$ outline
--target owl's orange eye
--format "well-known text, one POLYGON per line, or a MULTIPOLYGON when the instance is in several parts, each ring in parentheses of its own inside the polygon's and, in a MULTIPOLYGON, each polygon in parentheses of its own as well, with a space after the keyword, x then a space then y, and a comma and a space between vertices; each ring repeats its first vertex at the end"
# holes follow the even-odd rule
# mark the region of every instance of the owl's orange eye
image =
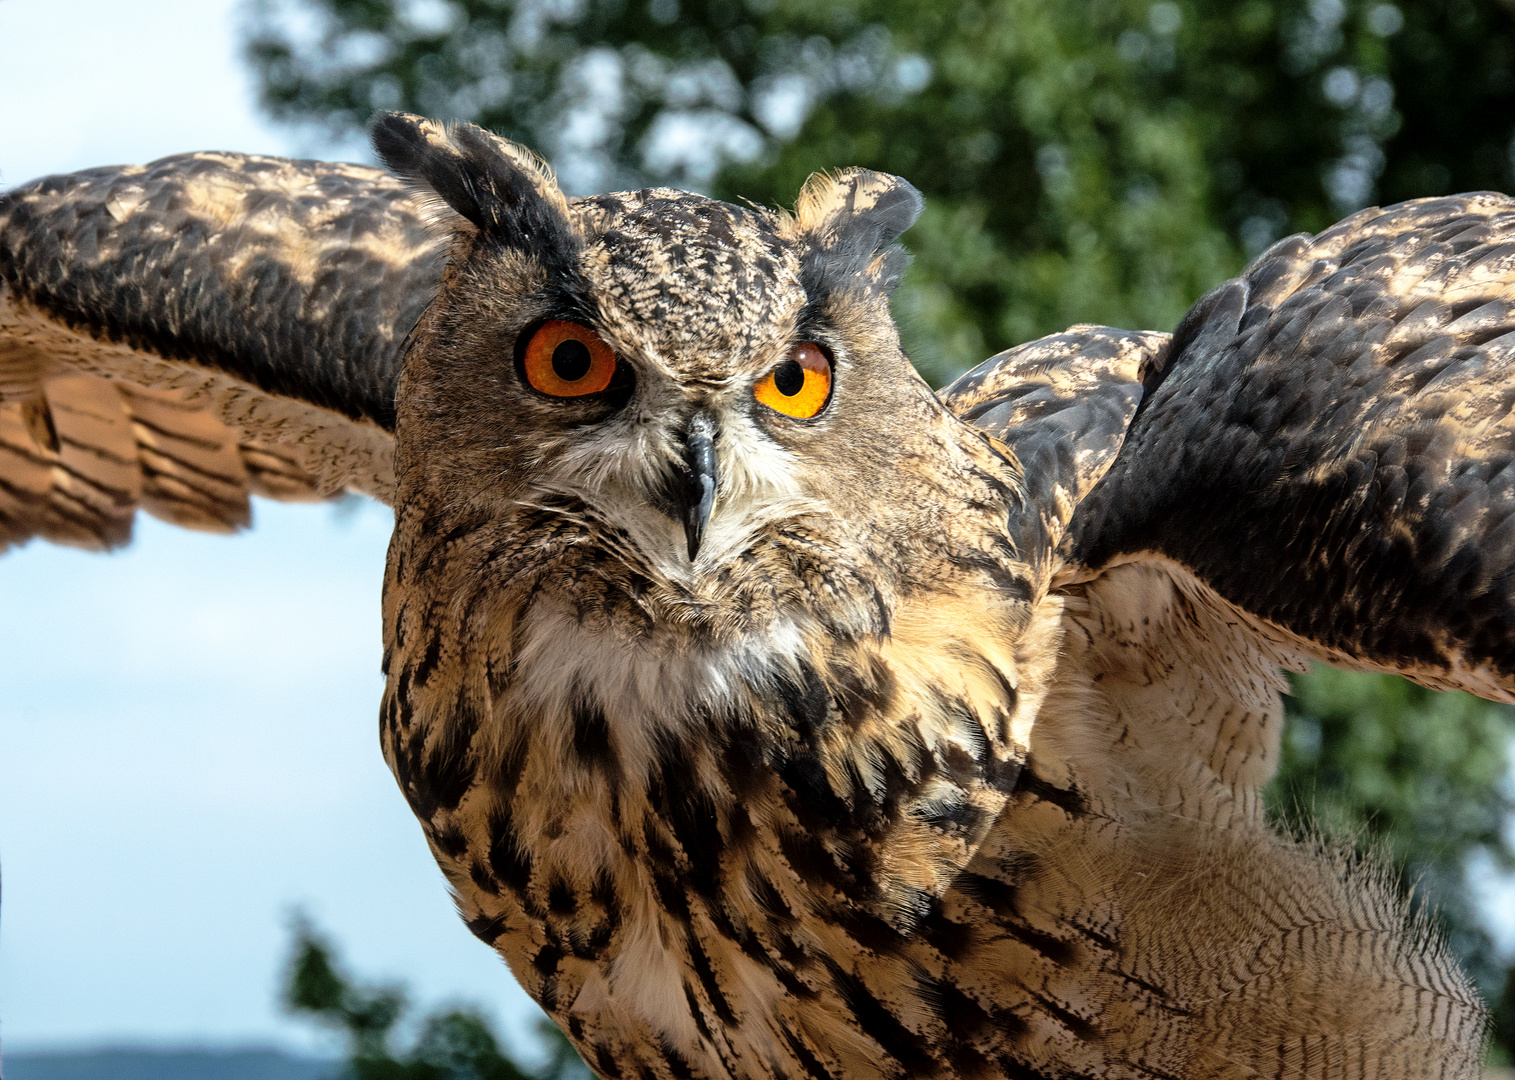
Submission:
POLYGON ((755 384, 754 393, 758 401, 784 415, 798 419, 807 419, 816 416, 828 403, 832 381, 832 368, 829 358, 818 344, 805 342, 794 346, 786 359, 755 384))
POLYGON ((616 373, 617 361, 614 351, 592 330, 580 324, 564 320, 549 320, 535 331, 526 348, 523 361, 524 374, 529 384, 538 391, 556 397, 575 397, 598 393, 609 387, 616 373))

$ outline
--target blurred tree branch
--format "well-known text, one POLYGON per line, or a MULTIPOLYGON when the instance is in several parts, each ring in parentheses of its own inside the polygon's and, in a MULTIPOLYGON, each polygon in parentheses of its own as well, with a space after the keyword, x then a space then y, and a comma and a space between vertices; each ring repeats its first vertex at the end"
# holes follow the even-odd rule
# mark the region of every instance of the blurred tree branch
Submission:
POLYGON ((342 1080, 593 1080, 590 1072, 559 1030, 544 1018, 538 1028, 548 1056, 543 1067, 533 1070, 521 1066, 503 1050, 488 1021, 477 1011, 466 1009, 437 1010, 421 1019, 418 1033, 408 1049, 397 1048, 396 1029, 402 1025, 410 1008, 403 991, 392 985, 358 985, 339 969, 334 947, 305 919, 297 916, 293 926, 294 946, 284 989, 284 1002, 289 1011, 309 1018, 342 1036, 346 1044, 342 1080))

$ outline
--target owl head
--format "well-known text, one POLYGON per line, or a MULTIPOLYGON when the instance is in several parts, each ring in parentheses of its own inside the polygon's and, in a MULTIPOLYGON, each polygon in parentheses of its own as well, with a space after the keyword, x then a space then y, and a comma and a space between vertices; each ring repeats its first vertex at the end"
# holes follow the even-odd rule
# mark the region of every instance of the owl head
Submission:
POLYGON ((982 563, 983 531, 1003 530, 1003 493, 1017 481, 1008 457, 946 411, 903 354, 887 302, 907 262, 896 241, 922 210, 919 193, 898 178, 861 169, 810 178, 793 212, 751 209, 664 188, 570 200, 529 151, 471 125, 448 125, 390 113, 376 119, 371 132, 381 158, 431 197, 439 225, 454 234, 449 269, 406 357, 398 421, 398 504, 428 507, 431 532, 496 530, 519 580, 568 591, 581 614, 630 629, 661 620, 720 633, 809 608, 854 634, 880 630, 893 597, 915 580, 939 583, 941 557, 982 563))

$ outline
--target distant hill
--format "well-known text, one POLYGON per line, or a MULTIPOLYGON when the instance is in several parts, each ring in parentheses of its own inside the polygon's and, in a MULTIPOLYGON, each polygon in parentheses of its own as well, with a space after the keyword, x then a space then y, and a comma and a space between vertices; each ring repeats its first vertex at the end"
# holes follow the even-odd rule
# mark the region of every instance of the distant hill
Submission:
POLYGON ((78 1052, 6 1053, 1 1062, 4 1080, 326 1080, 338 1074, 341 1065, 335 1061, 298 1057, 276 1050, 258 1049, 236 1050, 174 1050, 104 1049, 78 1052))

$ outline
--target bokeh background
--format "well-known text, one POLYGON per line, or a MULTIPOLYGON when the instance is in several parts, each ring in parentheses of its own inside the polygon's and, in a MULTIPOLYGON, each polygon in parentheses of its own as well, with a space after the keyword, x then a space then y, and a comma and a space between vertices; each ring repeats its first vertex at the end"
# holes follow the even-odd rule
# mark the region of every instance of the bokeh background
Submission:
MULTIPOLYGON (((995 351, 1079 321, 1169 330, 1192 300, 1283 235, 1320 229, 1362 206, 1471 189, 1515 190, 1515 5, 1505 0, 966 0, 296 0, 132 5, 0 0, 1 181, 201 146, 365 159, 361 127, 374 109, 395 107, 481 123, 538 149, 575 194, 662 182, 767 204, 788 204, 810 171, 856 164, 906 175, 927 197, 927 213, 903 239, 917 257, 894 305, 911 358, 938 385, 995 351)), ((451 921, 438 878, 379 761, 373 733, 378 688, 377 591, 387 517, 378 507, 284 508, 262 505, 254 532, 238 540, 181 536, 149 524, 129 551, 105 559, 32 547, 0 559, 0 845, 8 882, 0 945, 0 1010, 8 1045, 132 1039, 307 1039, 277 1005, 288 905, 303 904, 361 968, 407 978, 422 998, 470 997, 516 1046, 529 1044, 528 1010, 502 970, 451 921)), ((1439 918, 1495 1008, 1495 1061, 1515 1049, 1515 904, 1509 709, 1392 680, 1322 670, 1297 680, 1272 810, 1288 828, 1314 820, 1381 852, 1439 918)))

